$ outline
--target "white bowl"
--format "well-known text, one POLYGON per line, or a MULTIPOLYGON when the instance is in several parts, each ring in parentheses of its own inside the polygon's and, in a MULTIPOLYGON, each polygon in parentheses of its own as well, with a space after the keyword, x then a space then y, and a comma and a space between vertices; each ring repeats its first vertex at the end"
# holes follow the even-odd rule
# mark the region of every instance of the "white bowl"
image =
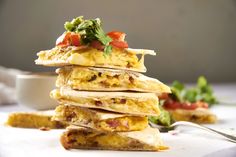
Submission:
POLYGON ((53 109, 59 104, 49 96, 51 90, 55 88, 56 74, 54 73, 31 73, 29 74, 25 74, 17 75, 16 84, 16 90, 17 100, 19 104, 26 106, 30 108, 41 110, 53 109))

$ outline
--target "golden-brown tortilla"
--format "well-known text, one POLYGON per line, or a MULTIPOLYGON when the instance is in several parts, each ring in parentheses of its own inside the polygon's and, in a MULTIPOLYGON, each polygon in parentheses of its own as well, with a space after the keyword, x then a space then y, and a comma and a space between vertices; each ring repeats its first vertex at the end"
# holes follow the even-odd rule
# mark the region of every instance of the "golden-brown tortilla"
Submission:
POLYGON ((120 131, 134 131, 141 130, 145 129, 148 125, 148 118, 145 116, 134 116, 127 114, 119 114, 101 110, 97 110, 70 105, 59 105, 55 110, 55 114, 53 117, 54 120, 60 121, 64 121, 73 125, 88 127, 98 130, 105 131, 120 131))
POLYGON ((68 127, 67 131, 62 134, 61 138, 61 142, 62 146, 66 149, 90 149, 113 150, 130 150, 135 151, 133 150, 144 151, 159 151, 163 150, 168 149, 163 143, 160 137, 160 133, 159 133, 158 129, 151 128, 149 127, 141 131, 123 132, 102 132, 87 128, 79 127, 75 127, 73 126, 69 128, 68 127))
POLYGON ((158 100, 157 96, 153 93, 146 93, 124 92, 99 92, 79 91, 68 88, 62 87, 62 88, 54 90, 50 93, 51 97, 57 100, 62 104, 66 104, 78 106, 82 107, 93 108, 101 109, 114 112, 131 114, 136 115, 143 115, 141 116, 150 115, 158 115, 160 114, 160 110, 158 104, 158 100))
POLYGON ((146 54, 155 55, 155 52, 153 50, 133 49, 123 49, 113 48, 111 53, 108 55, 104 55, 104 52, 93 48, 84 46, 85 47, 77 47, 71 46, 64 48, 60 47, 56 47, 50 50, 40 51, 38 54, 37 52, 38 58, 35 62, 37 64, 47 66, 56 66, 75 65, 95 67, 113 68, 118 69, 124 69, 141 72, 146 72, 146 69, 144 65, 144 55, 146 54), (141 59, 139 59, 138 54, 142 55, 141 56, 141 59))
POLYGON ((175 110, 168 110, 171 114, 172 118, 176 121, 188 121, 201 124, 207 124, 216 123, 217 119, 216 115, 215 115, 208 109, 202 108, 198 108, 194 110, 177 109, 175 110))
POLYGON ((79 90, 104 91, 130 91, 147 92, 159 94, 164 93, 170 93, 171 91, 169 87, 158 80, 153 78, 151 78, 139 73, 125 70, 120 70, 110 69, 86 67, 74 66, 65 66, 65 67, 57 69, 58 77, 56 83, 57 87, 69 86, 73 89, 79 90))

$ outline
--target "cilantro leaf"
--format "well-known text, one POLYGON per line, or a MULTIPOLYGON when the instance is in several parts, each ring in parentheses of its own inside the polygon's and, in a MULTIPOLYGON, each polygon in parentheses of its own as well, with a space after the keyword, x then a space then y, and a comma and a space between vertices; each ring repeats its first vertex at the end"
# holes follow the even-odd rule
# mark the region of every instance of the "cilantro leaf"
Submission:
POLYGON ((112 50, 112 46, 111 45, 107 45, 106 47, 105 45, 104 51, 105 55, 109 55, 110 54, 112 50))
POLYGON ((104 45, 108 45, 112 40, 109 36, 107 36, 101 28, 97 28, 96 30, 96 34, 95 35, 100 42, 104 45))
POLYGON ((67 21, 64 25, 65 29, 72 32, 73 30, 74 32, 75 27, 72 23, 68 22, 67 21))
POLYGON ((196 97, 197 99, 198 94, 195 88, 191 88, 193 89, 187 89, 184 96, 183 95, 183 99, 188 101, 192 103, 195 102, 196 102, 196 97))
POLYGON ((173 99, 181 102, 183 101, 183 97, 185 90, 184 92, 184 88, 185 88, 183 84, 177 81, 174 81, 171 86, 172 94, 171 95, 173 99))
POLYGON ((160 115, 156 116, 149 116, 149 121, 153 122, 153 123, 162 125, 166 126, 170 126, 172 122, 173 121, 169 112, 165 110, 160 106, 160 115))
POLYGON ((201 99, 198 99, 208 103, 210 105, 218 103, 217 99, 214 97, 212 88, 208 83, 205 77, 201 76, 200 76, 197 82, 198 94, 201 95, 201 99))
POLYGON ((200 76, 197 81, 197 85, 199 88, 203 88, 207 86, 207 81, 205 77, 204 76, 200 76))
POLYGON ((179 90, 180 91, 184 89, 185 87, 183 84, 178 81, 174 81, 172 84, 172 87, 179 90))
POLYGON ((207 103, 210 105, 218 103, 217 99, 216 98, 213 94, 213 91, 211 87, 204 76, 200 76, 197 81, 197 85, 196 86, 192 88, 186 89, 183 84, 175 80, 171 86, 172 94, 169 95, 175 100, 181 102, 189 102, 193 103, 197 101, 202 101, 207 103))

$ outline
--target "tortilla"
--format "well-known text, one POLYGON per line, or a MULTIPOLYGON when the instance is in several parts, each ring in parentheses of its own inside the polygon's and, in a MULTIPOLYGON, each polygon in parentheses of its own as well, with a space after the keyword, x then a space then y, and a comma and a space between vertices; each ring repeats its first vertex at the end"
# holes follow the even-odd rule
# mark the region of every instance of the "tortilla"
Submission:
POLYGON ((97 110, 80 107, 71 105, 59 105, 55 110, 55 114, 53 117, 54 120, 60 121, 64 121, 70 124, 78 126, 82 126, 91 128, 102 131, 134 131, 141 130, 145 129, 148 125, 148 118, 144 116, 133 116, 131 115, 114 113, 101 110, 97 110))
POLYGON ((113 48, 111 53, 108 55, 104 55, 104 52, 90 47, 78 47, 70 46, 65 48, 56 46, 56 47, 50 50, 47 50, 41 51, 37 53, 38 59, 34 62, 37 64, 47 66, 56 66, 75 65, 95 67, 99 67, 110 68, 120 69, 125 70, 123 69, 141 72, 146 72, 146 69, 144 65, 144 55, 147 54, 155 55, 155 52, 151 50, 133 49, 123 49, 113 48), (137 55, 138 55, 141 54, 141 59, 139 59, 137 55))
POLYGON ((160 134, 158 130, 153 128, 148 127, 145 129, 141 131, 123 132, 102 132, 95 130, 87 128, 79 127, 72 126, 72 127, 67 128, 67 131, 63 133, 60 140, 62 145, 65 149, 89 149, 112 150, 125 150, 152 151, 159 151, 164 150, 169 148, 165 146, 160 138, 160 134))
POLYGON ((59 129, 64 128, 68 125, 67 123, 54 120, 52 120, 52 116, 54 115, 54 111, 50 111, 52 110, 48 111, 44 111, 26 112, 16 112, 10 113, 7 120, 6 125, 14 127, 25 128, 42 128, 55 129, 59 129))
POLYGON ((114 112, 131 114, 136 115, 153 115, 155 116, 160 114, 160 110, 158 104, 158 97, 153 93, 145 93, 123 92, 95 92, 83 91, 79 91, 64 87, 61 87, 63 88, 53 90, 50 95, 51 95, 51 97, 57 100, 62 104, 66 104, 78 106, 82 107, 93 108, 101 109, 114 112))
POLYGON ((176 121, 188 121, 201 124, 209 124, 216 123, 217 119, 216 115, 215 115, 208 109, 202 108, 198 108, 194 110, 177 109, 175 110, 168 110, 171 114, 172 118, 176 121))
POLYGON ((163 93, 170 93, 171 91, 169 87, 158 80, 153 78, 151 78, 139 73, 123 70, 108 69, 100 68, 83 67, 77 66, 65 66, 67 67, 60 68, 55 71, 58 73, 56 84, 57 87, 69 86, 70 88, 78 90, 105 91, 130 91, 147 92, 160 94, 163 93))

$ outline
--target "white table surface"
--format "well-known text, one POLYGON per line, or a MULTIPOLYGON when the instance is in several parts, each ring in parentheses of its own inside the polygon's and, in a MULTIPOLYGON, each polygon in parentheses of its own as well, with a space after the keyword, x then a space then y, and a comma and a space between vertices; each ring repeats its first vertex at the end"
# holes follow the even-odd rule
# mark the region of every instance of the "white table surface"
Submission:
MULTIPOLYGON (((108 156, 137 157, 159 156, 164 157, 171 157, 176 156, 185 157, 216 156, 236 156, 236 144, 225 140, 220 137, 201 130, 191 128, 181 127, 178 128, 179 132, 176 136, 169 133, 161 133, 162 139, 170 148, 169 150, 161 152, 139 152, 117 151, 108 151, 86 150, 70 150, 70 151, 63 149, 59 142, 59 137, 63 130, 42 131, 35 129, 29 129, 13 128, 5 126, 4 125, 8 112, 19 111, 29 111, 30 109, 23 107, 25 106, 14 104, 16 105, 4 105, 0 106, 0 157, 48 157, 46 156, 55 157, 74 157, 93 156, 104 157, 108 156)), ((218 116, 219 122, 216 124, 207 126, 229 132, 236 135, 236 84, 223 84, 221 85, 214 85, 215 93, 220 100, 221 101, 228 104, 222 104, 216 105, 210 109, 218 116)))

